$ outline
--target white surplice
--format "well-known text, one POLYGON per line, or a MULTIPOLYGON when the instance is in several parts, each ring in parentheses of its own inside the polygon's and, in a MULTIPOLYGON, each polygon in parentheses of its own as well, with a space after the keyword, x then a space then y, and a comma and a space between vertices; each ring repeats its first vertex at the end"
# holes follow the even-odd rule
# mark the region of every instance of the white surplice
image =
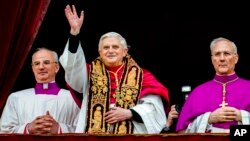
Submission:
POLYGON ((77 122, 80 109, 75 102, 72 97, 69 91, 64 89, 60 89, 58 95, 35 94, 34 88, 19 91, 11 94, 8 98, 4 109, 2 114, 1 121, 0 125, 1 125, 0 131, 3 133, 24 133, 25 126, 29 123, 33 121, 37 116, 45 115, 48 110, 49 114, 59 123, 62 133, 74 132, 76 127, 77 122))

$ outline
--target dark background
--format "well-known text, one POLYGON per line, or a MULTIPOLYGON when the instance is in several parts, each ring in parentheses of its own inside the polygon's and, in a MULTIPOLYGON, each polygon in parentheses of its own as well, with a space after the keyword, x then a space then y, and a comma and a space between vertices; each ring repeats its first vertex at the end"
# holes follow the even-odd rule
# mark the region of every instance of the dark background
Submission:
MULTIPOLYGON (((239 76, 250 79, 250 71, 248 46, 249 38, 249 29, 250 11, 246 3, 234 2, 211 1, 205 2, 188 2, 156 0, 141 1, 119 0, 114 1, 110 0, 105 1, 99 0, 52 0, 45 17, 26 62, 12 90, 15 91, 35 86, 35 82, 33 74, 31 70, 31 55, 36 48, 43 46, 54 50, 61 56, 69 35, 69 26, 64 14, 64 9, 67 4, 75 4, 78 11, 83 10, 85 14, 84 23, 80 34, 87 61, 89 62, 98 56, 97 46, 100 36, 109 31, 114 31, 119 33, 124 36, 131 47, 129 52, 141 67, 146 68, 152 72, 158 80, 162 82, 169 90, 172 104, 182 102, 183 96, 180 89, 184 85, 189 85, 193 88, 197 85, 213 78, 214 74, 214 70, 211 62, 209 45, 212 39, 219 37, 225 37, 235 42, 238 48, 238 52, 240 57, 236 70, 239 76)), ((64 71, 62 66, 57 76, 57 80, 60 86, 65 88, 64 71)))

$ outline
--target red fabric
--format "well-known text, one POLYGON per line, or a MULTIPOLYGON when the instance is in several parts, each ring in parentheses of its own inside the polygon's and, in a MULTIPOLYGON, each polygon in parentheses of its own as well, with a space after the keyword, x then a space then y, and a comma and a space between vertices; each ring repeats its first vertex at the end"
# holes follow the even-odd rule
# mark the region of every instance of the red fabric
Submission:
POLYGON ((111 90, 110 103, 115 103, 116 101, 115 97, 114 97, 116 93, 117 84, 116 83, 116 79, 114 74, 117 70, 118 71, 117 74, 118 82, 119 80, 118 85, 119 85, 121 79, 120 79, 122 75, 124 67, 125 66, 121 66, 120 64, 120 66, 109 68, 107 69, 110 71, 115 72, 113 73, 109 73, 110 75, 111 86, 111 90), (121 67, 123 68, 120 68, 121 67))
POLYGON ((29 123, 25 125, 27 126, 25 126, 23 134, 26 135, 27 133, 27 128, 29 124, 29 123))
POLYGON ((59 125, 59 134, 62 134, 63 133, 61 127, 59 125))
POLYGON ((45 15, 51 0, 0 0, 1 9, 0 14, 1 19, 0 26, 0 48, 1 52, 0 63, 0 115, 5 103, 5 102, 16 80, 17 76, 18 76, 31 48, 36 35, 45 15))
POLYGON ((79 108, 81 108, 82 98, 82 93, 79 93, 75 91, 75 90, 71 88, 69 84, 66 85, 72 96, 75 102, 79 108))
POLYGON ((142 97, 148 94, 154 94, 162 96, 167 103, 169 105, 165 105, 167 113, 170 109, 170 102, 168 89, 155 78, 148 70, 144 69, 143 70, 143 77, 142 88, 140 97, 142 97))

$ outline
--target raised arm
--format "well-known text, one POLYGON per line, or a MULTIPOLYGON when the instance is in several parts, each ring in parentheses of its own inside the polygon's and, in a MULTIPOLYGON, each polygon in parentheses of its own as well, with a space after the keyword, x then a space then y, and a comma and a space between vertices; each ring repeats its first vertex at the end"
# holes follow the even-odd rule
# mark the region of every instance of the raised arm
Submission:
POLYGON ((80 33, 80 30, 83 23, 84 15, 83 11, 81 11, 80 18, 77 14, 76 9, 74 5, 72 5, 72 9, 68 4, 65 8, 65 15, 69 23, 70 27, 70 31, 71 35, 65 47, 63 54, 61 55, 59 60, 61 64, 65 71, 65 79, 68 85, 74 90, 80 93, 86 94, 87 88, 87 78, 88 78, 87 74, 86 61, 84 53, 81 46, 80 41, 77 35, 80 33))

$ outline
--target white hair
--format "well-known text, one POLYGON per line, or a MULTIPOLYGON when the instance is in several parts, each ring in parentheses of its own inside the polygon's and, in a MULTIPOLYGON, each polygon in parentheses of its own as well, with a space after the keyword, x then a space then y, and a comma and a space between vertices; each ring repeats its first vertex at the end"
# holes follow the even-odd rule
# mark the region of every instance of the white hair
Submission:
POLYGON ((231 44, 233 48, 234 53, 237 54, 237 45, 236 47, 235 43, 228 39, 221 37, 217 38, 216 38, 212 40, 210 44, 210 49, 212 53, 213 47, 214 49, 215 44, 221 41, 226 41, 230 43, 231 43, 231 44))
POLYGON ((106 34, 102 35, 99 41, 99 46, 98 44, 99 50, 101 46, 101 42, 106 38, 114 37, 115 38, 119 40, 121 44, 124 48, 128 48, 127 42, 126 42, 125 38, 122 37, 119 33, 113 32, 107 32, 109 33, 104 33, 106 34))

